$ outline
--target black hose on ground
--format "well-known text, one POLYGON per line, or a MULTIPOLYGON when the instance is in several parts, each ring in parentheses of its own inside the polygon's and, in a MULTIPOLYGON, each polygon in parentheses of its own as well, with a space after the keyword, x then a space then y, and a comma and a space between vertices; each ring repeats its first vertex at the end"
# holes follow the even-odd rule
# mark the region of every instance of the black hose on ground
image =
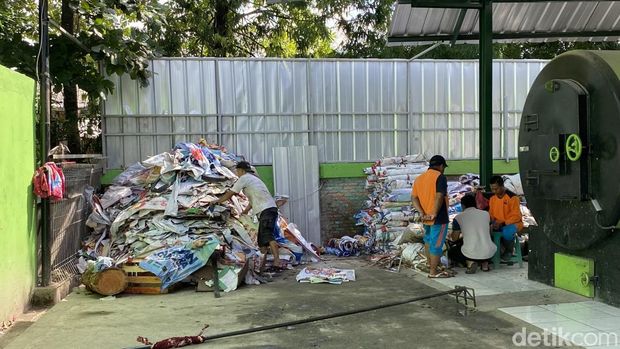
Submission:
MULTIPOLYGON (((313 322, 361 313, 405 304, 442 296, 467 292, 467 287, 458 286, 451 290, 440 292, 399 301, 362 308, 313 317, 270 325, 263 326, 228 332, 210 336, 203 336, 204 341, 206 341, 258 332, 279 328, 293 326, 313 322)), ((143 346, 139 346, 126 348, 124 349, 150 349, 151 345, 147 345, 143 346)))

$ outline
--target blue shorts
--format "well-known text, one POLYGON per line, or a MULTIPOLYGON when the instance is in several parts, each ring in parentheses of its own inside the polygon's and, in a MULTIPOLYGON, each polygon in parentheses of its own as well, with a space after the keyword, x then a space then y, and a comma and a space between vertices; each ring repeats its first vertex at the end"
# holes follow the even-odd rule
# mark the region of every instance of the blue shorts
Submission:
POLYGON ((448 224, 435 224, 433 225, 424 225, 425 233, 424 237, 424 241, 429 247, 429 251, 431 255, 436 256, 441 256, 443 252, 443 247, 447 234, 448 228, 448 224))
POLYGON ((502 227, 501 231, 502 235, 502 239, 507 240, 505 241, 510 241, 514 240, 515 234, 517 233, 518 229, 516 225, 517 224, 509 224, 511 225, 506 225, 502 227))

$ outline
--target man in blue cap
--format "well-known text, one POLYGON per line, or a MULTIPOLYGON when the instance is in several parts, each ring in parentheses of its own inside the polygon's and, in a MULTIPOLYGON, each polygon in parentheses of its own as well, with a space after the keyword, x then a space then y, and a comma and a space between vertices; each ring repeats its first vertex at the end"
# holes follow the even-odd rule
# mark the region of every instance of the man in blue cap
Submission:
POLYGON ((444 171, 448 166, 444 157, 440 155, 434 155, 429 162, 429 169, 415 179, 412 191, 412 203, 414 207, 420 214, 424 225, 425 233, 424 239, 426 256, 430 266, 429 275, 430 278, 444 278, 454 276, 447 271, 441 272, 437 271, 443 252, 443 248, 448 230, 448 225, 449 221, 448 210, 447 179, 444 175, 444 171))

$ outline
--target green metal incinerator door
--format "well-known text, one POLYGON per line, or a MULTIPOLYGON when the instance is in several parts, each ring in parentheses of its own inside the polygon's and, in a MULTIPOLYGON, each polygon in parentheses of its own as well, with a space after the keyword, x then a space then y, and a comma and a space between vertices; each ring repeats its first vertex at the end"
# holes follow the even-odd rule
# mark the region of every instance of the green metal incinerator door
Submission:
POLYGON ((594 298, 594 259, 578 257, 566 254, 559 253, 555 253, 554 257, 555 273, 555 286, 587 297, 594 298))

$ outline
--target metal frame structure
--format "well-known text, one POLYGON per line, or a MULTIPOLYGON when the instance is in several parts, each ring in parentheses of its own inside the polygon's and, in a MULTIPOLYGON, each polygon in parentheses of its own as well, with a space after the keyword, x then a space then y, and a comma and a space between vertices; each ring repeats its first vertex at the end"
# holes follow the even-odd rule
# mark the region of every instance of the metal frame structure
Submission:
MULTIPOLYGON (((438 0, 398 0, 399 5, 406 4, 414 8, 443 9, 460 9, 459 13, 451 33, 426 34, 421 32, 407 35, 393 35, 388 38, 388 43, 399 44, 404 44, 448 41, 452 43, 478 41, 480 52, 479 60, 480 68, 479 72, 480 106, 480 165, 481 183, 486 186, 493 172, 492 156, 493 152, 492 135, 492 79, 492 42, 506 40, 514 42, 520 42, 535 39, 561 39, 590 38, 590 40, 603 41, 620 37, 620 25, 616 19, 613 28, 602 30, 583 30, 583 28, 574 28, 555 31, 539 27, 537 22, 532 31, 508 32, 493 33, 493 3, 510 3, 525 6, 530 3, 586 3, 585 1, 569 0, 549 0, 545 1, 535 0, 451 0, 444 1, 438 0), (479 33, 462 33, 461 31, 464 19, 468 10, 478 10, 479 22, 479 33)), ((590 1, 590 5, 597 3, 611 3, 608 1, 590 1)))

